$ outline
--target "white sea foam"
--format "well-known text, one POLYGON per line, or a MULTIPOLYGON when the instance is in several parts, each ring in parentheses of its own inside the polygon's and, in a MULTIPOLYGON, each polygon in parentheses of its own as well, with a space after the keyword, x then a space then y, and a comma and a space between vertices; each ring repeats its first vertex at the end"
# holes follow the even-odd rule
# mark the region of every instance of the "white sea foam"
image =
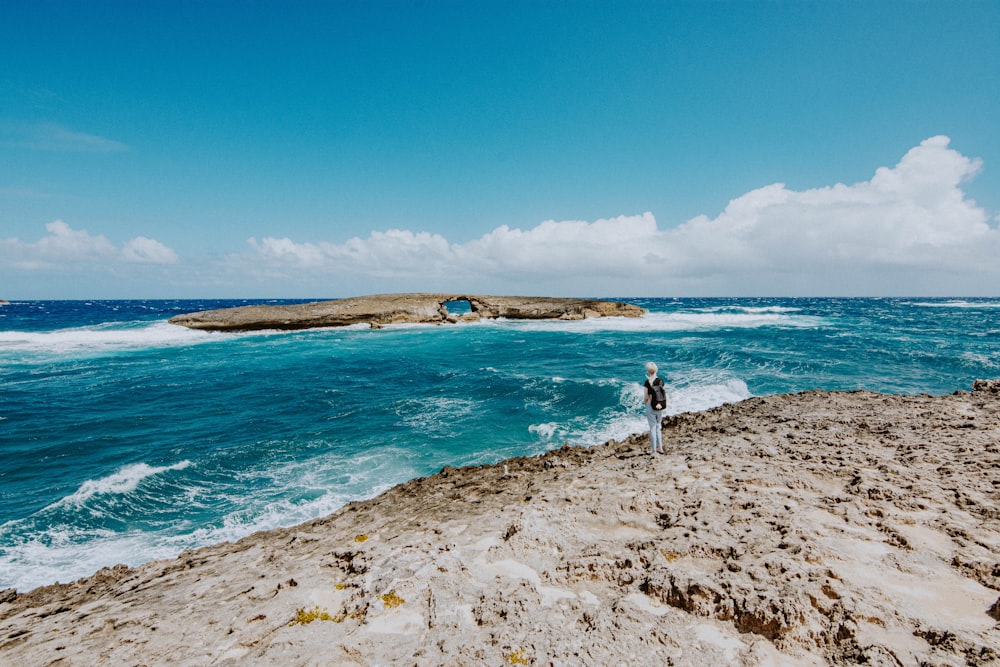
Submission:
POLYGON ((546 423, 530 425, 528 431, 537 435, 544 440, 552 440, 560 425, 558 422, 548 422, 546 423))
POLYGON ((402 423, 415 432, 430 435, 448 435, 454 431, 456 422, 471 416, 478 405, 475 401, 459 397, 437 396, 406 399, 397 406, 397 412, 402 423))
POLYGON ((38 586, 59 582, 65 583, 91 574, 101 568, 124 562, 129 565, 177 555, 172 546, 151 543, 149 534, 137 531, 123 534, 107 530, 83 530, 72 527, 52 528, 26 541, 3 547, 0 551, 0 581, 5 586, 13 586, 23 592, 38 586))
POLYGON ((757 309, 681 311, 677 312, 649 312, 639 318, 611 317, 569 321, 553 320, 507 320, 502 318, 491 322, 496 326, 503 326, 528 331, 565 331, 582 333, 613 332, 665 332, 706 331, 730 329, 750 329, 767 327, 784 328, 817 328, 827 326, 829 321, 821 317, 797 314, 788 310, 763 308, 757 309))
MULTIPOLYGON (((10 538, 23 533, 21 521, 8 522, 0 527, 5 546, 0 547, 0 587, 13 586, 22 591, 57 581, 65 582, 88 576, 101 568, 120 563, 133 566, 153 560, 173 557, 185 550, 239 539, 255 532, 288 526, 331 514, 349 502, 369 498, 422 473, 412 467, 406 451, 398 448, 386 447, 346 456, 331 453, 317 458, 246 471, 231 489, 213 502, 238 508, 227 513, 215 524, 190 530, 190 526, 176 525, 162 530, 117 532, 103 529, 83 529, 67 524, 55 525, 26 539, 10 538), (289 489, 299 489, 298 499, 289 496, 289 489)), ((152 467, 137 463, 99 480, 84 483, 78 491, 56 504, 79 503, 100 493, 128 493, 149 476, 186 468, 191 463, 183 461, 172 466, 152 467)))
POLYGON ((779 306, 774 305, 770 306, 760 306, 756 307, 748 306, 726 305, 709 307, 698 309, 703 312, 719 312, 742 313, 756 314, 767 313, 788 313, 801 311, 799 307, 779 306))
POLYGON ((150 466, 145 463, 132 464, 123 467, 111 475, 95 480, 88 480, 83 483, 76 492, 58 501, 54 506, 80 505, 96 495, 117 494, 125 494, 134 491, 143 480, 156 475, 171 471, 183 470, 190 466, 191 462, 186 459, 178 463, 168 466, 150 466))
MULTIPOLYGON (((565 423, 549 422, 531 425, 528 430, 549 446, 565 441, 586 445, 596 445, 612 440, 623 440, 633 434, 646 432, 648 425, 643 408, 643 388, 639 383, 623 383, 619 396, 619 405, 615 408, 606 410, 595 417, 589 416, 565 423)), ((752 396, 744 381, 734 378, 717 378, 713 381, 703 381, 682 386, 668 385, 668 415, 705 410, 724 404, 743 400, 752 396)))
POLYGON ((1000 308, 1000 301, 994 300, 984 301, 960 299, 955 300, 924 302, 906 302, 906 305, 930 308, 980 309, 987 309, 1000 308))
POLYGON ((82 355, 141 349, 189 345, 216 339, 211 334, 161 322, 132 327, 96 326, 64 329, 45 332, 15 331, 0 331, 0 350, 4 353, 55 355, 82 355))
POLYGON ((552 381, 554 384, 569 383, 589 385, 601 387, 602 386, 618 386, 622 384, 622 380, 615 378, 596 378, 590 377, 568 378, 560 376, 553 376, 552 381))
MULTIPOLYGON (((255 511, 244 510, 225 515, 220 525, 201 528, 188 532, 151 532, 135 530, 123 533, 106 530, 81 530, 65 526, 51 528, 27 541, 0 548, 0 587, 13 586, 23 592, 40 585, 72 581, 92 574, 101 568, 120 563, 133 566, 154 560, 174 557, 184 550, 240 539, 255 532, 293 525, 334 512, 348 502, 359 497, 330 493, 308 502, 296 504, 287 500, 276 500, 260 507, 255 511)), ((386 489, 372 489, 372 496, 386 489)))
POLYGON ((668 387, 668 414, 703 411, 727 403, 732 403, 744 400, 752 396, 745 382, 736 378, 729 378, 706 384, 693 384, 677 389, 668 387))
POLYGON ((639 412, 629 412, 625 413, 619 413, 590 421, 591 426, 575 432, 567 432, 565 437, 559 438, 554 442, 566 441, 576 444, 590 446, 602 444, 611 440, 621 441, 626 439, 633 434, 645 432, 647 428, 647 421, 645 415, 639 412))
POLYGON ((174 554, 186 549, 240 539, 252 533, 294 525, 333 513, 349 502, 371 498, 403 482, 425 473, 412 467, 409 451, 395 447, 378 447, 346 456, 336 453, 330 453, 306 460, 287 462, 283 464, 245 472, 233 490, 232 504, 240 508, 222 516, 221 524, 200 528, 188 533, 158 538, 160 544, 171 545, 174 554), (256 492, 247 494, 247 488, 258 488, 256 492), (257 484, 263 478, 269 482, 262 486, 257 484))
POLYGON ((960 355, 960 358, 965 365, 976 367, 993 369, 1000 368, 1000 362, 997 361, 984 354, 969 352, 965 352, 960 355))
POLYGON ((659 325, 664 331, 697 331, 727 329, 751 329, 767 327, 788 328, 819 328, 827 325, 827 321, 821 317, 793 314, 787 311, 764 309, 758 311, 747 309, 740 311, 713 311, 697 312, 653 313, 646 316, 654 326, 659 325))

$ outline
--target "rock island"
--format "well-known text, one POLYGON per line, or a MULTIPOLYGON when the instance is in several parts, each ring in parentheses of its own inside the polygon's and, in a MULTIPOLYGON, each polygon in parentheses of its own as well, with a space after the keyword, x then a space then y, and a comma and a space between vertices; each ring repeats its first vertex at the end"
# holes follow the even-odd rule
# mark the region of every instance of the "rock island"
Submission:
POLYGON ((270 329, 291 330, 364 324, 377 328, 387 324, 418 323, 441 324, 495 318, 577 320, 593 317, 641 317, 646 311, 641 308, 624 302, 582 299, 540 297, 492 296, 454 294, 413 293, 364 296, 301 304, 279 305, 256 305, 197 312, 173 317, 168 322, 194 329, 213 331, 245 331, 270 329), (467 302, 471 312, 458 316, 449 311, 448 303, 467 302))

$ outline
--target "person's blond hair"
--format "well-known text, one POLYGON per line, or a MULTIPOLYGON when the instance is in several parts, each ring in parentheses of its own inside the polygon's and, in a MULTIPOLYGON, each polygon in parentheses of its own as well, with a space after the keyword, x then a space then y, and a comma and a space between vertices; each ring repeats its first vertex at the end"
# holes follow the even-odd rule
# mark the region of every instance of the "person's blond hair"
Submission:
POLYGON ((647 374, 653 375, 656 374, 658 369, 656 364, 653 362, 648 362, 645 367, 647 374))

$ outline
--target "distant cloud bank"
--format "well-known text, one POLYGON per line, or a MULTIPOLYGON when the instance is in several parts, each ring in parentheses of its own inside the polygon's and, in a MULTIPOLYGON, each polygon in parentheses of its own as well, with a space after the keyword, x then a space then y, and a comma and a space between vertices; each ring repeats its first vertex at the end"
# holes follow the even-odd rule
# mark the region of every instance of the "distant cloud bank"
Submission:
POLYGON ((871 180, 851 185, 843 184, 797 192, 778 182, 734 198, 718 217, 699 216, 673 228, 660 229, 652 213, 594 221, 547 221, 525 230, 502 226, 466 244, 451 243, 442 236, 394 229, 342 242, 297 243, 287 238, 250 239, 253 260, 276 274, 291 275, 302 269, 333 274, 440 283, 445 280, 559 286, 563 292, 575 285, 582 294, 649 294, 651 285, 661 284, 665 293, 873 294, 889 288, 896 293, 939 293, 943 287, 967 294, 983 287, 961 283, 982 273, 996 275, 1000 246, 1000 233, 985 211, 965 196, 960 185, 981 170, 981 163, 949 148, 949 138, 936 135, 910 150, 894 168, 880 167, 871 180))
POLYGON ((996 220, 965 195, 961 185, 979 172, 983 164, 950 148, 947 136, 935 136, 910 149, 894 167, 879 167, 869 181, 796 191, 776 182, 734 198, 717 217, 701 216, 662 230, 651 212, 592 221, 546 221, 524 230, 503 225, 474 240, 456 244, 440 235, 406 230, 372 231, 366 238, 309 242, 276 237, 250 238, 248 251, 216 260, 180 260, 173 250, 152 238, 138 236, 119 246, 58 220, 47 225, 48 234, 33 244, 14 239, 0 240, 0 265, 23 272, 55 269, 68 263, 100 270, 110 264, 151 264, 174 267, 178 297, 191 290, 193 274, 204 289, 198 296, 334 296, 381 291, 461 291, 633 296, 708 295, 997 295, 1000 291, 1000 235, 996 220))

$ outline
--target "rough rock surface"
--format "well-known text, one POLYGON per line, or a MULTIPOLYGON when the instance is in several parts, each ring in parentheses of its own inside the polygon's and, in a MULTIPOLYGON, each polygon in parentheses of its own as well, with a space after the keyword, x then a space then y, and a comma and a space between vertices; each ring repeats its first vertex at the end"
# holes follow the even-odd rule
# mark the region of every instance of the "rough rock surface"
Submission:
POLYGON ((12 665, 776 665, 999 665, 1000 648, 1000 382, 977 382, 973 391, 938 397, 816 392, 758 398, 666 420, 666 455, 651 456, 645 435, 592 448, 566 447, 538 456, 473 468, 451 469, 405 483, 369 501, 353 503, 329 517, 136 567, 116 566, 71 584, 0 594, 0 663, 12 665))
POLYGON ((366 324, 376 328, 386 324, 411 323, 425 323, 440 324, 462 320, 472 321, 484 318, 580 320, 589 317, 621 316, 638 318, 646 311, 628 303, 610 301, 537 297, 485 296, 457 294, 391 294, 359 297, 294 305, 257 305, 197 312, 173 317, 168 322, 190 328, 215 331, 238 331, 272 329, 291 330, 366 324), (462 316, 454 316, 448 311, 447 302, 468 302, 472 312, 462 316))

